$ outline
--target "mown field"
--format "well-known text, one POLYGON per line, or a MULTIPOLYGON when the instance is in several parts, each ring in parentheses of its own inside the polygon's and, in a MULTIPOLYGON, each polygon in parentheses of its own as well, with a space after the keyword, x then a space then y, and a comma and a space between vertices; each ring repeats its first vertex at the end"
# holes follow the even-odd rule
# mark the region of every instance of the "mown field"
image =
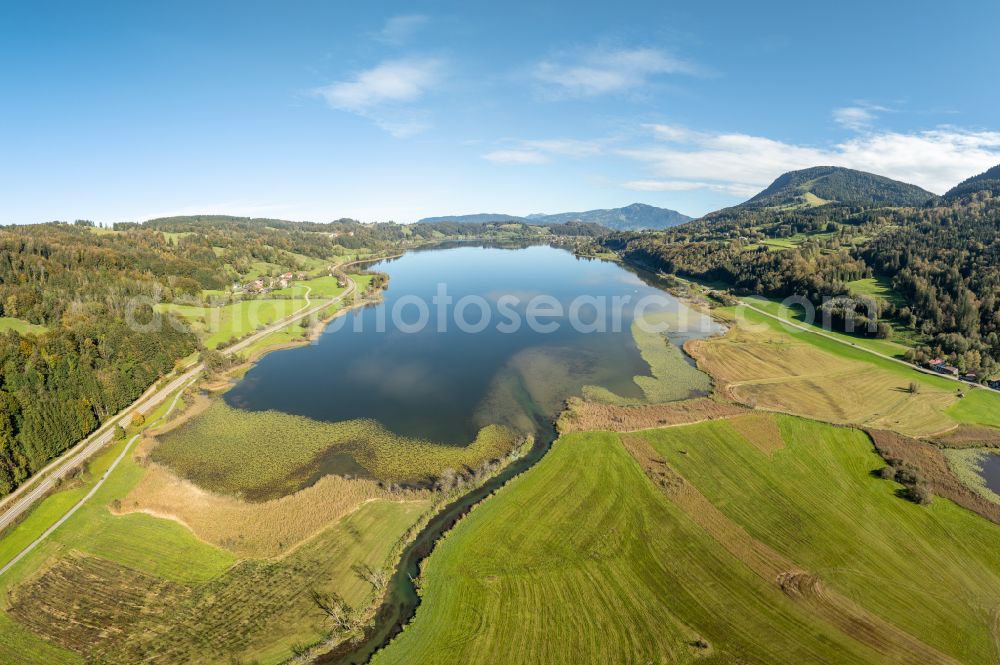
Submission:
POLYGON ((152 459, 206 489, 255 501, 279 498, 312 484, 321 472, 347 473, 375 478, 387 482, 419 482, 434 478, 447 469, 460 472, 466 466, 474 468, 486 461, 502 458, 518 444, 519 436, 510 429, 498 426, 485 426, 467 447, 451 446, 397 436, 372 420, 326 422, 275 411, 252 412, 229 407, 223 400, 216 400, 188 423, 162 435, 159 443, 151 452, 152 459))
POLYGON ((742 309, 737 323, 733 309, 719 309, 720 314, 734 319, 733 327, 725 336, 690 344, 689 349, 699 360, 700 366, 712 375, 719 390, 753 406, 804 415, 832 422, 863 424, 916 436, 935 434, 964 423, 1000 426, 1000 395, 920 372, 906 366, 814 334, 798 332, 791 334, 777 321, 751 310, 742 309), (917 385, 918 393, 909 393, 910 382, 917 385))
POLYGON ((377 663, 613 662, 646 663, 695 662, 996 662, 1000 597, 1000 528, 941 499, 922 507, 896 496, 900 486, 871 474, 884 464, 863 432, 788 417, 757 415, 746 421, 719 421, 629 435, 602 433, 575 434, 562 437, 540 463, 479 506, 448 534, 424 565, 421 581, 422 600, 413 623, 373 660, 377 663))
POLYGON ((161 303, 156 306, 157 311, 174 313, 188 323, 207 348, 216 349, 220 343, 225 344, 292 314, 306 305, 305 299, 251 299, 217 307, 161 303))

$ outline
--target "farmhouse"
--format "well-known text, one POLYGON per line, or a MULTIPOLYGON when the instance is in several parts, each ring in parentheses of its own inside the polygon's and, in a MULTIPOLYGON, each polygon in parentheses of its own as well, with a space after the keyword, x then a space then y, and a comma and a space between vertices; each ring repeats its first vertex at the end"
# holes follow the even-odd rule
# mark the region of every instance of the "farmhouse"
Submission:
POLYGON ((946 364, 942 364, 932 368, 936 371, 942 374, 958 377, 961 371, 956 367, 946 364))

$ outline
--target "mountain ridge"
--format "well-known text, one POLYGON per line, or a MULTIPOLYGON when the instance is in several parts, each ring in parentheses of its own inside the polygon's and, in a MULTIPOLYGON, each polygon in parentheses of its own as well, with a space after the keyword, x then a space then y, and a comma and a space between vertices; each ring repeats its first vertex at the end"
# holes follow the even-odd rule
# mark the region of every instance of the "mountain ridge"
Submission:
POLYGON ((473 214, 429 217, 418 220, 417 224, 444 222, 467 223, 508 222, 556 224, 574 222, 593 223, 612 230, 631 230, 664 229, 691 221, 693 218, 674 210, 640 203, 634 203, 627 206, 616 208, 549 214, 536 213, 521 217, 498 213, 479 213, 473 214))

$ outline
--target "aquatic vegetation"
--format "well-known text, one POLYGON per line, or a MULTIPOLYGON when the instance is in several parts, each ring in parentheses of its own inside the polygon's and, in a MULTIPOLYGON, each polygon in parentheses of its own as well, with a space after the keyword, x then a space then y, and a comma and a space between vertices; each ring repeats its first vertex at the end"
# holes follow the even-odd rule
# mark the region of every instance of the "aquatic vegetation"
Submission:
MULTIPOLYGON (((710 377, 693 366, 685 356, 683 351, 671 342, 664 333, 645 329, 637 322, 633 322, 631 329, 632 335, 643 359, 649 366, 650 375, 638 375, 633 379, 642 391, 643 399, 638 399, 622 396, 600 386, 590 385, 585 387, 584 396, 589 400, 619 405, 668 402, 707 394, 711 388, 710 377)), ((677 317, 673 311, 646 315, 646 320, 649 324, 666 323, 677 317)))
POLYGON ((459 471, 465 467, 475 468, 490 460, 501 459, 523 439, 511 429, 496 425, 485 426, 468 446, 451 446, 395 435, 373 420, 362 419, 339 422, 326 422, 276 411, 247 411, 230 407, 223 400, 217 400, 188 422, 161 435, 158 444, 149 454, 152 460, 170 467, 181 476, 209 490, 254 501, 262 501, 290 494, 317 481, 325 473, 371 477, 386 483, 425 484, 448 470, 459 471))
POLYGON ((948 466, 957 478, 968 487, 987 500, 1000 504, 1000 496, 988 487, 983 476, 983 464, 987 455, 1000 453, 997 449, 977 448, 966 448, 964 449, 946 449, 942 451, 946 459, 948 466))

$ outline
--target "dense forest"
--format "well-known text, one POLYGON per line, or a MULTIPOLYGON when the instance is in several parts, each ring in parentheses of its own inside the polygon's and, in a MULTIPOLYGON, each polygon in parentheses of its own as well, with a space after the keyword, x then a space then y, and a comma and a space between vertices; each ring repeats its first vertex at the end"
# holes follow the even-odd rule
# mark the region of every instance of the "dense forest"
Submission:
POLYGON ((778 297, 802 296, 827 313, 834 327, 885 338, 893 336, 892 320, 916 330, 921 340, 912 358, 920 362, 934 355, 948 358, 963 371, 977 372, 980 378, 993 376, 1000 367, 1000 193, 997 167, 916 208, 833 204, 802 208, 741 206, 723 210, 686 225, 658 234, 611 234, 600 242, 630 260, 657 270, 723 284, 739 294, 759 294, 778 297), (867 297, 851 297, 848 282, 878 275, 888 280, 903 302, 867 297), (796 239, 785 247, 767 242, 776 239, 796 239))

